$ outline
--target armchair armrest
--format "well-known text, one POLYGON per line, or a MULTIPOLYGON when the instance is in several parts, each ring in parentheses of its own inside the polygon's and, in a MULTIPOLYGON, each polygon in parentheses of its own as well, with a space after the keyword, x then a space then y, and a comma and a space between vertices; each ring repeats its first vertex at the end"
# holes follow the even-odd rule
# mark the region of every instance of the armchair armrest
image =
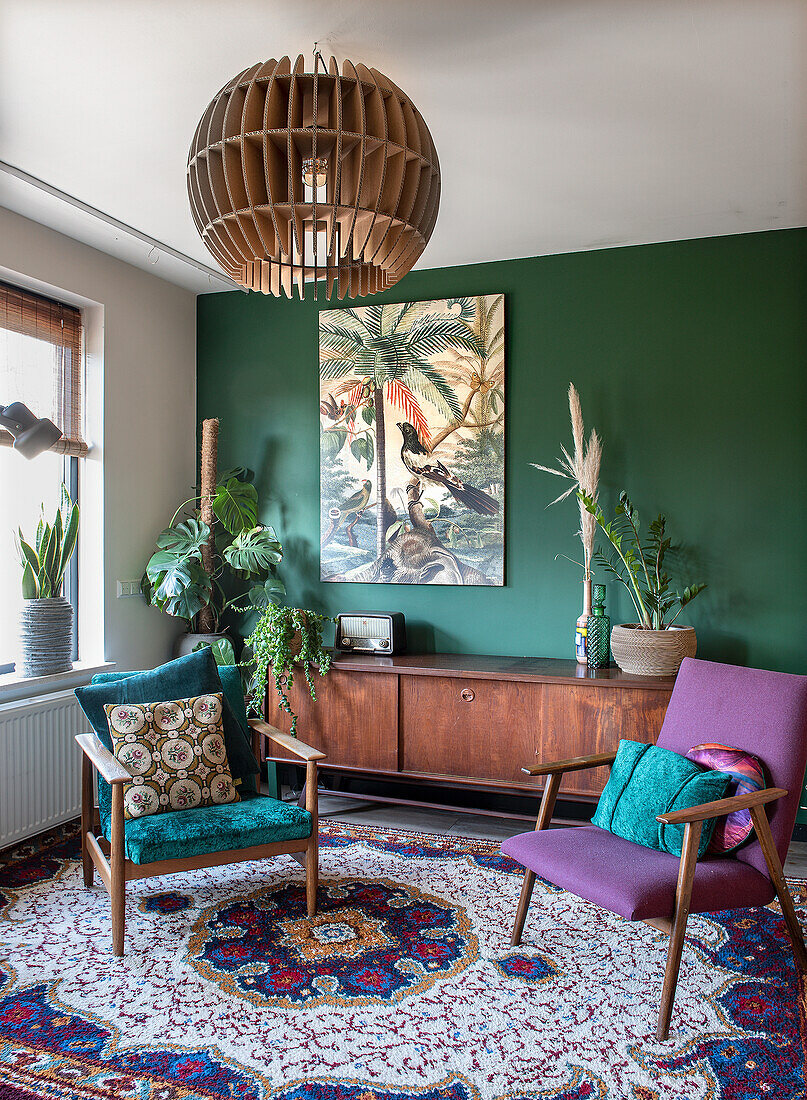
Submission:
POLYGON ((616 751, 580 757, 572 758, 566 760, 536 765, 532 767, 521 769, 523 773, 533 776, 562 774, 566 772, 582 770, 612 764, 616 756, 616 751))
POLYGON ((261 719, 250 719, 247 720, 250 728, 262 735, 270 741, 308 763, 326 759, 326 754, 303 743, 296 738, 282 732, 261 719))
POLYGON ((109 784, 119 784, 131 781, 133 777, 108 749, 104 746, 95 733, 76 735, 75 739, 85 755, 109 784))
POLYGON ((720 817, 741 809, 750 809, 778 799, 787 795, 787 790, 779 788, 770 788, 744 795, 734 796, 660 815, 655 818, 660 823, 671 825, 684 824, 720 817))

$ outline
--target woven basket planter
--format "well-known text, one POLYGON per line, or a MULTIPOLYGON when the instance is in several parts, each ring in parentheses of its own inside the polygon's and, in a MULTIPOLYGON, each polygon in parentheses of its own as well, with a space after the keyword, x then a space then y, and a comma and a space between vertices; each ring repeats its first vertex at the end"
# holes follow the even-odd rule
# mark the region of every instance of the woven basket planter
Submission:
POLYGON ((684 657, 695 656, 697 645, 695 630, 691 627, 672 627, 662 630, 650 630, 641 628, 638 624, 622 624, 613 627, 611 635, 611 647, 615 661, 622 671, 631 675, 662 676, 672 676, 676 674, 684 657))
POLYGON ((72 671, 73 624, 73 609, 68 600, 63 597, 24 600, 20 616, 19 638, 20 642, 20 654, 19 669, 25 677, 34 677, 72 671))

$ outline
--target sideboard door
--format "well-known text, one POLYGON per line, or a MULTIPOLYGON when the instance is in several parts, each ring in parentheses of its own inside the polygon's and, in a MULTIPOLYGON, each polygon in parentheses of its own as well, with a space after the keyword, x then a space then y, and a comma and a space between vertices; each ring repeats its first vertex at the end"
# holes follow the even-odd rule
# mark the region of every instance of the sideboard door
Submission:
POLYGON ((526 786, 522 768, 534 761, 537 746, 542 685, 472 678, 408 675, 400 678, 401 772, 474 778, 519 786, 526 786))
MULTIPOLYGON (((294 686, 289 694, 289 701, 298 718, 297 732, 300 740, 327 753, 327 764, 395 772, 398 768, 398 675, 383 673, 359 673, 333 668, 325 678, 314 672, 314 679, 317 701, 312 703, 302 671, 295 672, 294 686)), ((290 718, 278 705, 273 682, 270 678, 267 694, 266 721, 287 733, 291 724, 290 718)), ((271 746, 271 755, 293 758, 271 746)))
MULTIPOLYGON (((627 687, 613 688, 582 684, 576 685, 544 684, 539 760, 543 763, 616 750, 620 738, 655 744, 671 694, 667 691, 627 687)), ((608 767, 567 773, 563 779, 560 792, 598 797, 609 777, 608 767)))

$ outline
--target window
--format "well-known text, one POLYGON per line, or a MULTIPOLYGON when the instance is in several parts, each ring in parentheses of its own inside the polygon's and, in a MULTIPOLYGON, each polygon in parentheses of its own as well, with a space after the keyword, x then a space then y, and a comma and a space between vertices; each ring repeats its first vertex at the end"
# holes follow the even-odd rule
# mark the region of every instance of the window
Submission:
MULTIPOLYGON (((78 309, 0 282, 0 404, 22 401, 39 417, 48 417, 63 431, 63 437, 48 451, 29 461, 11 449, 12 436, 0 429, 0 673, 12 671, 17 644, 17 627, 22 600, 21 571, 14 535, 20 527, 29 541, 34 537, 42 504, 49 520, 57 508, 63 482, 75 500, 78 494, 78 463, 88 450, 83 435, 83 335, 81 314, 78 309)), ((73 603, 77 623, 78 604, 76 555, 62 593, 73 603)))

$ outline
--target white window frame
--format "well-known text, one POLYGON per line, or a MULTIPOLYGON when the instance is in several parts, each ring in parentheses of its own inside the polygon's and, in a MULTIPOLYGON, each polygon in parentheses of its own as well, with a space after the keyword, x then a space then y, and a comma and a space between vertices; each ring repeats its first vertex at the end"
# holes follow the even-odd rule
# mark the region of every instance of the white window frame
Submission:
POLYGON ((0 702, 63 689, 85 681, 96 671, 113 667, 105 658, 104 625, 104 537, 103 520, 104 480, 103 417, 104 393, 104 305, 66 289, 54 286, 0 266, 0 280, 81 309, 84 337, 85 438, 90 450, 84 458, 72 460, 78 464, 77 479, 81 512, 79 536, 74 575, 79 601, 76 636, 77 655, 73 672, 42 678, 26 678, 16 671, 0 675, 0 702))

